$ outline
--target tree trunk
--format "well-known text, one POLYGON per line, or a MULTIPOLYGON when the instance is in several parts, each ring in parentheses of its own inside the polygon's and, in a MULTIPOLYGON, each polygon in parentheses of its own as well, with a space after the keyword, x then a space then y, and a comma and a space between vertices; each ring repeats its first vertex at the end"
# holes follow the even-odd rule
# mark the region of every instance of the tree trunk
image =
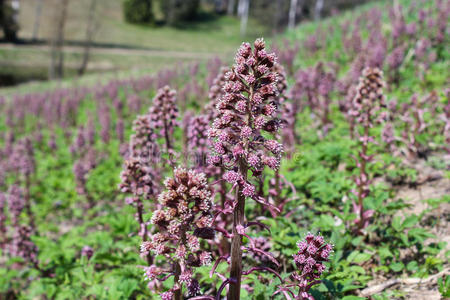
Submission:
POLYGON ((33 29, 32 40, 35 41, 38 39, 39 29, 40 25, 40 21, 42 13, 42 10, 43 0, 37 0, 35 14, 35 20, 33 29))
POLYGON ((63 47, 64 41, 64 29, 67 17, 67 11, 69 0, 60 0, 61 2, 57 8, 56 25, 56 29, 51 45, 51 62, 49 75, 50 79, 59 79, 63 77, 64 59, 63 47))
POLYGON ((171 25, 175 24, 176 20, 176 0, 163 0, 165 1, 169 1, 168 13, 167 18, 167 22, 170 26, 171 25))
POLYGON ((235 7, 235 0, 228 0, 227 13, 229 15, 234 15, 235 7))
POLYGON ((241 16, 241 29, 240 27, 241 36, 245 36, 246 35, 248 19, 249 12, 249 8, 250 0, 240 0, 240 4, 242 1, 241 16))
POLYGON ((296 21, 297 8, 298 0, 291 0, 290 5, 289 16, 289 20, 288 27, 289 29, 293 29, 295 27, 296 21))
POLYGON ((324 4, 324 0, 316 0, 316 2, 314 12, 314 19, 316 20, 320 20, 324 4))
POLYGON ((237 15, 240 19, 241 18, 243 14, 244 2, 247 0, 239 0, 237 10, 237 15))
POLYGON ((83 75, 86 70, 88 64, 90 53, 90 51, 95 31, 96 31, 96 27, 95 20, 96 10, 97 0, 91 0, 89 11, 88 22, 86 32, 86 38, 83 57, 81 65, 78 72, 79 75, 83 75))

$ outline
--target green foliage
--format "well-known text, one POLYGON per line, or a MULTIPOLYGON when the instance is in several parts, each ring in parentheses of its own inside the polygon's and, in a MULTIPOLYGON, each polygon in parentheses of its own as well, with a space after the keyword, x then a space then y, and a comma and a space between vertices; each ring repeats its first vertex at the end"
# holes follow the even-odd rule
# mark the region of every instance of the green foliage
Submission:
POLYGON ((1 2, 0 0, 0 26, 3 30, 4 36, 6 40, 11 42, 12 41, 14 42, 17 38, 17 33, 19 30, 19 26, 16 20, 16 18, 15 14, 17 14, 12 7, 10 2, 2 0, 1 2))
POLYGON ((154 18, 152 4, 152 0, 123 0, 123 13, 126 21, 130 23, 141 24, 148 24, 153 22, 154 18))
POLYGON ((175 25, 181 22, 194 20, 197 16, 199 10, 200 4, 200 0, 160 0, 160 6, 163 12, 165 22, 170 25, 175 25))
POLYGON ((447 275, 438 279, 438 283, 439 291, 443 297, 450 297, 450 277, 447 275))

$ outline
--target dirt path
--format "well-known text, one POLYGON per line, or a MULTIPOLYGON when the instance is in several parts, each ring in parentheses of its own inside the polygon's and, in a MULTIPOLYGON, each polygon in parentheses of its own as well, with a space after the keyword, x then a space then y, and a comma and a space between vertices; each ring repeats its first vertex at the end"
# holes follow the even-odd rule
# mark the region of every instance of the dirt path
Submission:
MULTIPOLYGON (((198 52, 178 51, 173 51, 146 49, 121 48, 101 47, 92 47, 91 49, 92 53, 97 54, 122 55, 144 56, 155 57, 181 58, 194 59, 206 59, 211 58, 217 56, 223 56, 223 53, 198 52)), ((45 52, 49 52, 51 48, 47 45, 43 45, 15 44, 7 43, 9 44, 0 44, 0 49, 15 50, 37 50, 45 52)), ((83 46, 76 46, 70 45, 64 47, 64 52, 69 53, 74 53, 81 54, 84 50, 83 46)))

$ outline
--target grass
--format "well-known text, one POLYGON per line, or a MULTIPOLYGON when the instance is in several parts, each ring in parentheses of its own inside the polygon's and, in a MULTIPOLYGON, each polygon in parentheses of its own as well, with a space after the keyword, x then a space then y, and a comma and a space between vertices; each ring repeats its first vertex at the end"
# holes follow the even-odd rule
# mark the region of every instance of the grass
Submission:
MULTIPOLYGON (((95 45, 88 69, 88 73, 111 71, 115 72, 133 69, 142 69, 156 71, 167 65, 179 64, 183 62, 198 61, 204 61, 213 56, 218 56, 224 58, 232 56, 234 49, 244 40, 263 35, 264 31, 263 27, 251 21, 249 25, 248 37, 242 38, 239 33, 240 27, 239 19, 225 16, 216 16, 203 13, 200 22, 185 24, 175 28, 171 27, 135 25, 124 22, 121 11, 121 0, 98 0, 97 13, 96 17, 99 25, 95 37, 95 45)), ((7 45, 0 45, 0 75, 12 75, 5 73, 17 69, 14 73, 19 72, 25 64, 28 69, 35 68, 34 72, 40 73, 40 77, 45 77, 50 61, 50 50, 46 43, 52 37, 56 0, 46 0, 43 7, 40 27, 37 44, 7 45)), ((65 49, 66 74, 73 75, 80 64, 83 51, 81 44, 84 40, 89 6, 89 0, 69 1, 68 17, 65 32, 65 38, 68 44, 65 49)), ((22 0, 19 18, 20 27, 19 38, 27 41, 31 40, 35 21, 35 0, 22 0)))

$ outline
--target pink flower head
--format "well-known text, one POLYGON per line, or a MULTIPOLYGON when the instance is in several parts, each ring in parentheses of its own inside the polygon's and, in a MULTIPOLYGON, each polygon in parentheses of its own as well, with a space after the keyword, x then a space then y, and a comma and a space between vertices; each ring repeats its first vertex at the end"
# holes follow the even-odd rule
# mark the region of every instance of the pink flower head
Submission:
MULTIPOLYGON (((161 209, 155 211, 152 217, 152 223, 155 224, 156 232, 151 236, 149 241, 144 242, 141 246, 141 252, 146 253, 151 252, 157 255, 163 254, 182 268, 182 271, 175 285, 180 289, 182 284, 190 285, 192 280, 193 272, 193 267, 211 263, 211 257, 209 252, 201 251, 201 247, 200 238, 214 238, 214 230, 210 227, 212 224, 212 212, 213 208, 212 199, 212 193, 208 185, 207 178, 205 174, 192 170, 187 170, 183 168, 176 168, 174 171, 174 176, 165 180, 164 183, 166 190, 159 195, 158 199, 161 209)), ((150 280, 156 276, 156 272, 154 268, 149 269, 145 269, 147 276, 150 280)), ((171 295, 172 289, 162 294, 163 295, 171 295)), ((158 269, 158 275, 166 272, 158 269)), ((232 177, 231 172, 228 176, 232 177)))
POLYGON ((333 248, 331 245, 325 242, 322 236, 308 233, 303 240, 297 243, 299 250, 296 254, 293 255, 293 259, 298 271, 293 273, 291 277, 297 282, 297 287, 302 295, 303 299, 314 299, 309 294, 309 290, 311 286, 318 283, 321 275, 326 270, 324 263, 328 261, 329 256, 333 248))

